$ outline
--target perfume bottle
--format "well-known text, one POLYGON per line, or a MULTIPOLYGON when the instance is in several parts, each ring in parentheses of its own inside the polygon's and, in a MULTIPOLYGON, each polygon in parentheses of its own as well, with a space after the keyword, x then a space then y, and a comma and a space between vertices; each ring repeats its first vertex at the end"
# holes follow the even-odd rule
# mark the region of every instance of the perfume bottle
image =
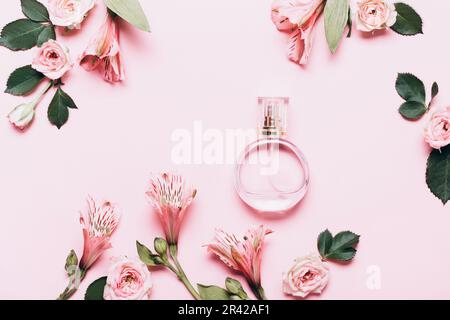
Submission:
POLYGON ((238 160, 235 171, 235 184, 236 190, 242 200, 251 207, 260 212, 282 213, 292 208, 302 200, 308 190, 309 180, 309 168, 306 160, 299 148, 286 139, 287 118, 287 108, 289 104, 289 98, 283 97, 259 97, 258 101, 259 115, 258 132, 258 139, 246 147, 244 151, 238 160))

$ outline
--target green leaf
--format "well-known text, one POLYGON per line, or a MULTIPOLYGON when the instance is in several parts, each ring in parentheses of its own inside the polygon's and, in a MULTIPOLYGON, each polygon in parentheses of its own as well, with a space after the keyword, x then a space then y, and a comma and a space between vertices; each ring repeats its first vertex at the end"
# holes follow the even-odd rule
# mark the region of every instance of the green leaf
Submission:
POLYGON ((352 33, 353 23, 352 18, 350 5, 349 7, 348 22, 347 21, 348 31, 347 38, 351 38, 352 33))
POLYGON ((317 242, 319 252, 322 257, 325 257, 329 252, 333 242, 333 237, 329 230, 327 229, 320 234, 318 238, 318 244, 317 242))
POLYGON ((104 290, 106 285, 107 279, 107 277, 102 277, 90 284, 86 291, 84 300, 104 300, 103 296, 104 294, 104 290))
POLYGON ((8 24, 4 27, 1 33, 1 39, 0 44, 14 51, 21 50, 27 50, 32 48, 37 45, 37 40, 41 32, 44 30, 45 26, 39 23, 32 21, 28 19, 19 19, 8 24))
POLYGON ((422 19, 416 11, 410 6, 404 3, 394 3, 397 12, 397 16, 396 23, 390 28, 394 31, 402 35, 410 36, 418 34, 423 34, 423 30, 422 28, 423 24, 422 19))
POLYGON ((49 14, 47 8, 41 3, 35 0, 21 0, 21 5, 23 14, 28 18, 36 22, 50 22, 49 14))
POLYGON ((344 261, 348 261, 352 259, 356 253, 356 249, 353 248, 358 244, 360 236, 352 232, 348 231, 338 233, 333 239, 333 242, 331 246, 329 251, 325 257, 326 259, 344 261))
POLYGON ((8 79, 7 83, 7 87, 4 93, 21 96, 29 93, 35 89, 38 85, 45 77, 43 74, 33 69, 30 64, 29 65, 19 68, 12 72, 8 79))
POLYGON ((151 250, 144 245, 137 241, 136 240, 136 245, 138 254, 141 261, 150 267, 153 267, 164 264, 163 260, 159 256, 152 253, 151 250))
POLYGON ((48 117, 51 123, 59 129, 67 122, 69 115, 69 108, 76 109, 77 108, 72 98, 59 87, 56 92, 50 104, 48 111, 48 117))
POLYGON ((435 196, 441 200, 444 205, 450 200, 450 145, 445 147, 440 150, 434 149, 431 153, 428 159, 426 175, 426 181, 428 186, 430 190, 435 196))
POLYGON ((240 300, 248 300, 248 296, 244 289, 242 285, 238 280, 228 277, 225 282, 226 288, 230 294, 231 293, 233 296, 237 296, 240 300))
POLYGON ((69 277, 70 277, 75 274, 77 266, 78 266, 78 258, 74 250, 71 250, 69 254, 66 259, 65 268, 66 271, 69 277))
POLYGON ((349 10, 349 0, 327 0, 325 8, 325 30, 327 42, 330 49, 332 53, 335 53, 343 36, 345 28, 348 22, 349 10))
POLYGON ((426 99, 426 95, 424 83, 419 79, 415 76, 409 73, 399 73, 396 82, 396 89, 398 93, 404 100, 409 101, 415 101, 420 103, 425 104, 426 99))
POLYGON ((146 16, 138 0, 129 0, 125 1, 121 0, 104 0, 106 6, 113 12, 131 24, 140 29, 147 32, 150 32, 150 27, 146 16))
POLYGON ((51 39, 56 40, 56 35, 54 27, 54 26, 49 25, 51 26, 44 27, 46 28, 39 34, 37 41, 37 46, 41 46, 45 43, 51 39))
POLYGON ((438 95, 439 91, 439 87, 437 83, 438 82, 434 82, 432 86, 432 100, 438 95))
POLYGON ((417 120, 421 118, 427 111, 426 107, 423 103, 414 101, 408 101, 404 103, 403 103, 399 109, 399 113, 405 118, 409 120, 417 120))
POLYGON ((203 300, 230 300, 230 294, 224 289, 217 286, 206 286, 199 284, 198 285, 198 290, 200 295, 203 300))

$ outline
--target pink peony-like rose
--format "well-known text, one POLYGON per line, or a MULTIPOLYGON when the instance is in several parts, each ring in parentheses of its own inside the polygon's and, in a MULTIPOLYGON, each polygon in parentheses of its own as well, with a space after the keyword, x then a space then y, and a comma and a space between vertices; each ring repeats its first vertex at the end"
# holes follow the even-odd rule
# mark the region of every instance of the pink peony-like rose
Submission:
POLYGON ((32 68, 44 74, 48 78, 54 80, 60 79, 65 73, 71 69, 74 65, 70 56, 69 49, 60 43, 54 40, 49 40, 40 47, 37 51, 32 63, 32 68))
POLYGON ((283 289, 284 293, 294 296, 304 298, 313 293, 320 294, 327 285, 329 277, 329 268, 327 263, 323 262, 319 256, 311 254, 312 255, 297 259, 292 267, 283 277, 283 289))
POLYGON ((146 265, 137 259, 130 259, 125 256, 114 261, 108 273, 106 285, 104 291, 104 300, 148 300, 151 293, 152 285, 151 274, 146 265))
POLYGON ((288 58, 292 61, 299 64, 307 64, 312 47, 313 35, 313 30, 318 17, 322 14, 325 4, 325 0, 275 0, 272 5, 272 20, 279 31, 291 32, 290 33, 288 48, 288 58))
POLYGON ((47 6, 49 13, 51 22, 57 26, 65 27, 71 29, 79 29, 82 22, 89 11, 93 8, 95 4, 95 0, 48 0, 47 6))
POLYGON ((390 27, 395 24, 397 18, 397 14, 396 9, 394 5, 391 0, 358 0, 354 6, 353 10, 355 15, 354 19, 358 30, 366 32, 370 32, 374 30, 385 29, 390 27))
POLYGON ((436 149, 440 149, 450 144, 450 105, 443 110, 435 113, 434 113, 431 118, 425 130, 425 140, 432 148, 436 149))

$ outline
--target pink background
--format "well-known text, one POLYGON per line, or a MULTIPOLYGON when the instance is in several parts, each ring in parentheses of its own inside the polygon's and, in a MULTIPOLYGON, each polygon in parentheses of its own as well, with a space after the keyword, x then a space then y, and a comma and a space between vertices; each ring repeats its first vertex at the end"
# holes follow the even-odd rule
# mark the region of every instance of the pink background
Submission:
MULTIPOLYGON (((0 94, 2 120, 0 124, 0 213, 1 275, 0 298, 54 299, 66 285, 63 262, 72 247, 81 255, 82 237, 78 219, 87 194, 117 202, 123 210, 121 225, 112 241, 114 246, 89 273, 75 298, 82 298, 88 284, 106 273, 109 257, 121 255, 136 256, 135 239, 150 245, 154 237, 161 235, 161 228, 144 196, 150 173, 171 169, 183 174, 198 188, 198 195, 185 221, 180 241, 180 258, 192 282, 222 285, 225 277, 234 273, 205 252, 202 245, 210 241, 217 226, 241 235, 250 225, 264 223, 276 232, 267 238, 262 267, 263 283, 269 298, 283 299, 281 276, 295 258, 316 251, 316 236, 327 227, 334 232, 349 229, 362 235, 356 259, 349 265, 332 264, 329 285, 319 299, 450 298, 450 245, 448 239, 450 212, 427 189, 424 177, 426 160, 429 150, 422 137, 425 120, 415 123, 406 122, 396 113, 401 101, 393 88, 397 72, 413 72, 431 88, 432 81, 439 81, 441 92, 435 107, 444 106, 450 101, 448 22, 450 2, 439 0, 426 1, 408 0, 423 17, 425 35, 407 38, 391 32, 363 35, 355 30, 352 38, 344 42, 335 56, 330 55, 326 45, 322 20, 318 25, 309 66, 301 68, 285 58, 287 37, 276 30, 270 19, 270 0, 189 0, 156 1, 142 0, 152 27, 152 34, 146 34, 122 23, 122 45, 128 80, 114 87, 102 81, 98 73, 87 73, 78 66, 65 77, 65 89, 76 101, 80 110, 71 112, 69 122, 60 132, 47 122, 46 109, 51 97, 47 96, 38 109, 36 121, 26 133, 18 133, 7 123, 6 114, 25 99, 0 94), (259 217, 240 202, 233 189, 233 165, 174 165, 171 160, 171 132, 181 128, 192 130, 194 120, 201 120, 205 129, 252 128, 256 125, 256 96, 290 95, 289 136, 305 152, 311 167, 311 189, 302 204, 286 218, 259 217), (366 284, 369 266, 377 266, 381 272, 381 289, 371 291, 366 284)), ((103 20, 104 6, 99 2, 79 31, 58 37, 76 55, 80 54, 103 20)), ((183 299, 191 297, 172 274, 164 270, 153 273, 155 299, 183 299)), ((32 52, 13 53, 0 47, 2 62, 0 66, 1 83, 5 84, 9 73, 16 68, 30 63, 32 52)), ((18 1, 7 0, 0 12, 0 26, 21 16, 18 1)))

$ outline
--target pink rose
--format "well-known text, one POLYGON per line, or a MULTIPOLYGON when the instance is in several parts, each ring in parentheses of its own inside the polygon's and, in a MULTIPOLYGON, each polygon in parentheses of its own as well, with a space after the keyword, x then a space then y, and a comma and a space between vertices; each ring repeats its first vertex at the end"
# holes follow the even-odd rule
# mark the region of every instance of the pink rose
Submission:
POLYGON ((297 259, 294 265, 283 277, 283 289, 284 293, 294 296, 304 298, 312 293, 320 294, 328 283, 329 275, 329 268, 327 264, 321 260, 320 256, 314 255, 310 255, 305 257, 297 259))
POLYGON ((126 257, 121 257, 123 258, 116 259, 110 268, 107 278, 107 282, 104 291, 104 300, 144 300, 149 299, 152 287, 151 275, 146 265, 137 259, 130 259, 126 257))
POLYGON ((79 29, 82 22, 89 11, 93 8, 95 4, 94 0, 48 0, 47 6, 49 13, 51 22, 57 26, 65 27, 71 29, 79 29))
POLYGON ((397 16, 396 8, 395 7, 391 0, 360 0, 355 3, 353 11, 355 15, 354 20, 356 21, 357 29, 361 31, 368 32, 379 29, 385 29, 390 27, 395 24, 397 16))
POLYGON ((427 127, 425 130, 425 140, 432 148, 436 149, 440 149, 450 144, 450 105, 444 110, 433 114, 427 127))
POLYGON ((54 40, 49 40, 40 47, 37 52, 32 63, 32 68, 44 74, 48 78, 54 80, 61 78, 63 75, 73 67, 73 63, 70 56, 69 49, 60 43, 54 40))

